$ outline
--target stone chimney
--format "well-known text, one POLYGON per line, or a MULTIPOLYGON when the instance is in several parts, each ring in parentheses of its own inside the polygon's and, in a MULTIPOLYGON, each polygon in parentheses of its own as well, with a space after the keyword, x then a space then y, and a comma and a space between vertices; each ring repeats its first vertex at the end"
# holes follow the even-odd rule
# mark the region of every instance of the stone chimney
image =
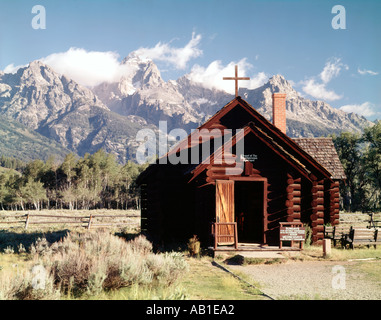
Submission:
POLYGON ((286 94, 282 93, 275 93, 272 95, 273 103, 273 125, 277 127, 279 129, 285 134, 286 134, 286 94))

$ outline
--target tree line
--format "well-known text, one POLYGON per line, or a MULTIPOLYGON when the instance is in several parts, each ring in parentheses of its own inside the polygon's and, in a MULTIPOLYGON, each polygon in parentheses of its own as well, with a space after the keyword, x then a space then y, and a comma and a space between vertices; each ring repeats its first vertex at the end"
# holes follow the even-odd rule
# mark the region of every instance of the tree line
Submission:
POLYGON ((66 155, 62 163, 57 163, 52 156, 45 162, 41 160, 36 160, 25 163, 19 160, 4 157, 0 157, 1 166, 7 168, 0 171, 0 206, 1 210, 60 209, 90 209, 101 208, 116 209, 139 208, 139 190, 135 183, 136 178, 148 165, 139 165, 131 161, 123 165, 118 163, 114 155, 106 153, 100 150, 92 155, 87 154, 83 157, 78 157, 72 153, 66 155))
POLYGON ((354 212, 359 211, 363 212, 374 211, 381 211, 381 121, 377 121, 375 125, 369 128, 366 128, 362 134, 358 134, 345 132, 338 135, 334 135, 333 140, 347 177, 346 181, 341 183, 340 190, 343 209, 347 211, 354 212))
MULTIPOLYGON (((62 163, 57 164, 52 156, 45 162, 41 160, 36 160, 25 163, 20 160, 0 156, 0 166, 10 170, 0 170, 0 209, 6 210, 47 209, 84 209, 105 208, 126 209, 132 207, 139 208, 139 190, 135 183, 137 177, 148 165, 139 165, 131 161, 123 165, 119 164, 113 155, 100 150, 92 155, 88 154, 81 158, 71 153, 67 155, 62 163)), ((362 134, 344 132, 339 135, 332 135, 333 141, 343 166, 347 179, 341 182, 340 191, 342 202, 342 209, 352 212, 381 211, 381 120, 373 126, 365 129, 362 134)))

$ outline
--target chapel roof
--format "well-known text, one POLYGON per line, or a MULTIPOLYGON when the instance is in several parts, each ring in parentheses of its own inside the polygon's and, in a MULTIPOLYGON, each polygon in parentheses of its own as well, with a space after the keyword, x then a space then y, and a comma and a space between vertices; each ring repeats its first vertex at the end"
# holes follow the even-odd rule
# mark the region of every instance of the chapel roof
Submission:
POLYGON ((343 167, 336 150, 333 142, 332 138, 326 137, 328 138, 295 138, 293 139, 302 149, 308 153, 332 174, 332 178, 339 180, 346 179, 346 176, 343 167))

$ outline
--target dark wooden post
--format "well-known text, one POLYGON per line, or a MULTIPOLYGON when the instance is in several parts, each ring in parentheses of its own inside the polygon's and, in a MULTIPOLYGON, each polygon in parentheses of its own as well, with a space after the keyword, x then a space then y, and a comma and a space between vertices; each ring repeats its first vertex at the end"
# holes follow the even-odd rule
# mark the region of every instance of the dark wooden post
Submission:
POLYGON ((29 218, 29 212, 26 216, 25 227, 26 230, 28 228, 29 220, 30 216, 29 218))
POLYGON ((91 213, 90 215, 87 229, 90 230, 93 216, 92 215, 91 213))

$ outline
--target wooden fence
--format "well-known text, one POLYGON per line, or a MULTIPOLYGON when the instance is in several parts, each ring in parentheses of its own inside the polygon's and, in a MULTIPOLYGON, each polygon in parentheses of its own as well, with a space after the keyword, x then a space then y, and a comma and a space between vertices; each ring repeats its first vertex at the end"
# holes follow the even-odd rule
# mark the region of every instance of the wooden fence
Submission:
POLYGON ((0 216, 0 228, 1 230, 1 225, 18 224, 24 225, 26 230, 31 225, 65 224, 72 224, 89 229, 99 227, 140 227, 140 219, 140 215, 113 215, 95 214, 91 214, 88 216, 63 215, 35 214, 28 213, 23 215, 12 215, 0 216))

